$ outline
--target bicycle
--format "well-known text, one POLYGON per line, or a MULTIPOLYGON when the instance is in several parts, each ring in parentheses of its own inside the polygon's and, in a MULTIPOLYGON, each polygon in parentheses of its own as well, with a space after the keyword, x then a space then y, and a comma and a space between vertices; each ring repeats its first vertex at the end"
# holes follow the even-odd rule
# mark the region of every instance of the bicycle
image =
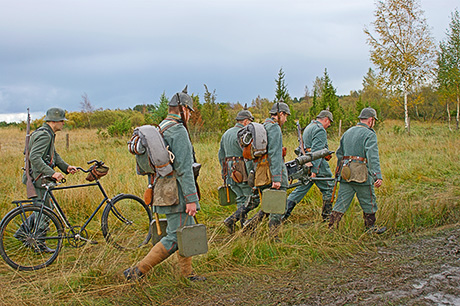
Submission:
MULTIPOLYGON (((147 244, 152 236, 151 224, 152 220, 152 209, 144 203, 143 199, 131 194, 119 194, 110 199, 101 184, 97 176, 93 182, 68 186, 59 186, 65 183, 65 179, 59 182, 49 177, 42 178, 42 186, 47 189, 43 199, 39 200, 25 200, 13 201, 16 207, 5 215, 0 224, 0 254, 7 264, 13 268, 23 271, 29 271, 41 269, 51 264, 57 258, 65 238, 72 247, 78 248, 87 243, 97 244, 97 241, 90 240, 86 228, 99 210, 105 205, 101 219, 101 227, 104 238, 108 243, 121 250, 132 250, 147 244), (92 187, 97 186, 104 198, 88 218, 82 226, 72 226, 53 193, 58 190, 92 187), (43 204, 48 195, 54 209, 49 208, 43 204), (39 228, 40 220, 44 220, 48 225, 47 229, 39 228), (46 252, 42 247, 46 245, 46 252)), ((87 164, 93 164, 87 170, 77 167, 81 172, 88 173, 104 165, 102 161, 91 160, 87 164)))

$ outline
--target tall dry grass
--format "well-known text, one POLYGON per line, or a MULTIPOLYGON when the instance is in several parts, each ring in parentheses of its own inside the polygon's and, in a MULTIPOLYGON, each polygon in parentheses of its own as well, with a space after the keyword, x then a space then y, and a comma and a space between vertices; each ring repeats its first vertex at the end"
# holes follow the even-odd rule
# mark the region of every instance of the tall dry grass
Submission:
MULTIPOLYGON (((317 188, 313 188, 295 209, 290 219, 280 230, 280 241, 274 241, 268 236, 267 224, 263 223, 253 235, 243 235, 240 231, 229 237, 221 223, 236 208, 219 206, 217 202, 217 188, 221 183, 217 154, 219 143, 217 139, 205 139, 195 144, 197 159, 203 166, 199 179, 202 196, 201 204, 202 210, 196 217, 208 228, 209 252, 193 259, 196 272, 207 275, 215 285, 225 286, 229 281, 242 282, 249 273, 270 274, 275 270, 307 269, 311 263, 327 263, 379 245, 390 243, 398 235, 458 222, 459 217, 460 141, 458 132, 451 132, 441 124, 413 122, 411 136, 400 131, 401 121, 384 121, 377 129, 384 183, 377 191, 379 210, 377 214, 378 223, 388 227, 389 231, 380 237, 364 234, 362 212, 355 200, 340 225, 340 230, 331 233, 320 219, 321 195, 317 188)), ((65 244, 56 262, 49 267, 35 272, 14 272, 4 263, 0 261, 0 301, 28 305, 33 303, 82 305, 141 304, 169 303, 182 294, 182 289, 194 289, 206 292, 206 284, 190 284, 178 278, 175 257, 156 267, 140 287, 125 283, 120 273, 123 269, 133 264, 148 252, 148 247, 129 254, 118 252, 105 243, 100 232, 100 214, 88 229, 90 235, 101 243, 76 249, 65 244)), ((146 179, 136 175, 134 157, 126 150, 126 139, 99 139, 95 130, 72 130, 58 133, 56 147, 61 156, 71 164, 84 167, 89 159, 103 160, 111 168, 109 174, 101 180, 110 195, 121 193, 131 193, 141 196, 146 186, 146 179), (69 134, 70 146, 66 149, 66 134, 69 134)), ((11 200, 25 198, 25 189, 21 182, 23 160, 24 132, 14 128, 0 129, 0 171, 3 175, 0 185, 0 215, 4 215, 13 207, 11 200)), ((74 223, 81 224, 99 202, 96 191, 86 193, 76 190, 57 194, 64 210, 74 223)), ((285 146, 289 148, 288 161, 294 158, 293 150, 297 145, 296 135, 285 135, 285 146)), ((84 182, 84 173, 68 176, 68 184, 84 182)), ((331 150, 337 149, 339 138, 335 135, 330 135, 329 144, 331 150)), ((334 170, 336 161, 334 157, 329 163, 334 170)))

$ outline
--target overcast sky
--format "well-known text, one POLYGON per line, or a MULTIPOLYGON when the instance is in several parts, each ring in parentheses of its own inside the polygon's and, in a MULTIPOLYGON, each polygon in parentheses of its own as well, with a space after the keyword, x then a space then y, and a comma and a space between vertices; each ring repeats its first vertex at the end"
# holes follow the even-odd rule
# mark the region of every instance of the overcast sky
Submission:
MULTIPOLYGON (((249 103, 258 96, 272 100, 274 96, 275 82, 279 69, 283 69, 288 90, 292 97, 303 97, 306 85, 311 89, 316 76, 321 77, 326 69, 338 94, 343 95, 362 88, 363 77, 372 66, 369 60, 369 49, 363 29, 365 25, 369 26, 374 19, 375 3, 371 0, 331 0, 327 1, 277 0, 171 0, 167 1, 141 0, 73 0, 0 0, 0 121, 17 119, 6 114, 25 113, 28 106, 35 117, 40 116, 50 107, 59 106, 69 111, 81 111, 82 94, 86 93, 95 108, 123 109, 144 103, 155 104, 164 91, 169 98, 188 83, 189 93, 198 94, 203 100, 204 84, 212 91, 216 91, 217 101, 249 103)), ((451 13, 459 6, 459 0, 421 0, 421 5, 437 45, 442 40, 449 25, 451 13)))

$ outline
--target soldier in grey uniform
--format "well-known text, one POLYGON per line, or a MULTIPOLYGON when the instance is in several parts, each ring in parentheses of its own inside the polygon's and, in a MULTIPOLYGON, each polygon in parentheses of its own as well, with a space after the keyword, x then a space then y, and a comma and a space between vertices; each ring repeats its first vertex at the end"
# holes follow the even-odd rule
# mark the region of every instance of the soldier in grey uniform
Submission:
POLYGON ((370 232, 382 233, 387 229, 384 227, 380 228, 375 225, 377 206, 376 198, 374 187, 379 188, 382 184, 382 176, 380 168, 379 154, 376 134, 373 128, 377 119, 377 115, 375 109, 369 107, 363 109, 359 116, 360 122, 355 126, 347 130, 343 135, 340 141, 340 145, 336 153, 338 161, 336 166, 341 169, 340 176, 340 185, 336 203, 334 206, 330 219, 329 228, 337 228, 340 220, 349 207, 355 194, 363 211, 364 222, 366 229, 370 232))
MULTIPOLYGON (((222 176, 226 184, 228 184, 236 196, 237 211, 240 211, 247 199, 252 193, 252 189, 247 182, 247 170, 250 170, 252 162, 248 161, 246 162, 243 158, 243 152, 238 140, 237 132, 254 120, 254 118, 249 110, 244 109, 237 114, 235 126, 227 130, 223 135, 220 142, 220 147, 218 152, 218 156, 222 171, 222 176)), ((227 228, 229 233, 232 234, 235 228, 235 223, 239 220, 243 227, 245 216, 239 213, 237 214, 233 214, 224 220, 224 223, 227 228)))
MULTIPOLYGON (((65 111, 60 108, 50 108, 46 114, 43 125, 31 134, 29 145, 29 155, 31 174, 37 195, 36 200, 44 200, 44 205, 50 208, 53 208, 49 198, 43 199, 46 189, 41 186, 43 181, 40 179, 48 175, 58 181, 64 179, 64 175, 60 172, 55 171, 54 168, 57 167, 66 174, 70 173, 74 174, 77 170, 75 166, 71 166, 62 159, 55 149, 55 133, 62 130, 65 119, 65 111)), ((41 218, 39 226, 39 231, 45 235, 48 227, 49 221, 41 218)), ((46 246, 44 241, 38 244, 40 251, 50 253, 55 251, 46 246)), ((19 240, 23 229, 22 226, 15 235, 19 240)), ((25 171, 22 180, 25 185, 28 180, 25 171)), ((29 216, 28 222, 33 222, 32 219, 35 219, 36 215, 29 216)))
MULTIPOLYGON (((327 110, 323 110, 318 115, 305 129, 302 137, 306 152, 313 152, 328 148, 326 129, 333 123, 333 116, 331 112, 327 110)), ((320 190, 323 197, 322 217, 325 222, 328 219, 332 209, 331 197, 332 198, 333 181, 310 181, 308 184, 299 186, 289 195, 286 205, 286 210, 282 218, 284 222, 287 220, 295 206, 303 199, 313 185, 314 183, 320 190)), ((311 173, 311 177, 333 177, 327 160, 331 158, 326 157, 312 161, 311 173)))
MULTIPOLYGON (((161 214, 165 214, 167 219, 167 227, 166 231, 167 235, 154 245, 150 251, 135 267, 131 267, 125 270, 124 274, 127 280, 134 280, 139 279, 155 266, 167 258, 178 250, 177 237, 177 229, 182 226, 195 224, 194 217, 197 211, 200 210, 199 199, 193 169, 194 157, 194 153, 187 129, 184 125, 189 121, 193 107, 193 102, 191 97, 187 93, 187 86, 183 91, 174 95, 169 102, 169 112, 167 116, 160 124, 160 131, 162 132, 165 144, 174 155, 175 157, 172 164, 174 171, 170 174, 176 178, 178 197, 179 203, 171 206, 154 206, 154 212, 161 214)), ((181 276, 193 281, 198 280, 204 280, 204 277, 200 277, 193 274, 192 269, 192 258, 181 256, 177 251, 177 255, 181 276)))
MULTIPOLYGON (((271 109, 269 113, 270 117, 265 120, 263 124, 267 134, 267 156, 260 158, 254 160, 256 172, 257 173, 257 168, 266 159, 269 163, 269 168, 271 176, 271 183, 255 188, 255 193, 248 207, 252 209, 258 206, 260 202, 259 194, 265 189, 269 188, 281 190, 286 190, 288 186, 287 170, 284 161, 283 150, 282 133, 281 128, 291 113, 288 105, 283 102, 276 102, 271 109)), ((260 210, 257 214, 245 223, 245 229, 249 230, 253 230, 262 219, 268 215, 268 214, 260 210)), ((279 224, 280 226, 282 214, 269 214, 269 224, 270 232, 275 236, 279 224)), ((257 181, 257 176, 256 174, 255 181, 257 181)))

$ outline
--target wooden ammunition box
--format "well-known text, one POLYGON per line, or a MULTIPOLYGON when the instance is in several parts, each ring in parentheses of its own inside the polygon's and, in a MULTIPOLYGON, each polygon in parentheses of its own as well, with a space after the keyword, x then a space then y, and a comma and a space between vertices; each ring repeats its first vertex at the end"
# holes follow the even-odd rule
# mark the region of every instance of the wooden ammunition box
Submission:
POLYGON ((286 190, 266 189, 262 191, 262 196, 261 207, 262 211, 266 213, 280 214, 284 214, 286 205, 286 190))

